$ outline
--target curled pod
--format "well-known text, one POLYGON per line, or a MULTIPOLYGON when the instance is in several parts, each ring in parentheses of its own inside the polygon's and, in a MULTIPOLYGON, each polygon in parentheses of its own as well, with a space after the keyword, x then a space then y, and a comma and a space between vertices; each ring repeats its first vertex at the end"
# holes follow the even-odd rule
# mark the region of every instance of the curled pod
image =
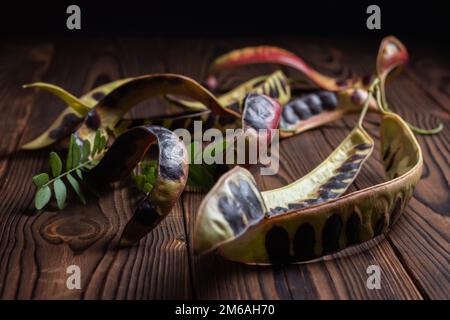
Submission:
POLYGON ((258 46, 254 47, 248 47, 235 50, 221 56, 214 60, 209 69, 210 76, 206 82, 212 84, 217 83, 214 75, 222 71, 236 67, 245 65, 267 63, 284 65, 299 71, 304 74, 318 86, 326 90, 336 91, 343 87, 347 87, 352 84, 353 80, 348 80, 342 81, 322 74, 315 70, 310 66, 301 58, 289 51, 278 47, 270 46, 258 46))
MULTIPOLYGON (((381 126, 381 149, 386 172, 391 180, 332 200, 308 207, 290 210, 274 215, 259 215, 259 220, 248 227, 236 237, 230 237, 225 241, 214 243, 206 242, 210 246, 205 246, 203 227, 199 222, 196 229, 194 246, 200 254, 217 247, 222 256, 227 259, 252 264, 276 264, 308 261, 371 239, 388 230, 397 219, 406 206, 421 175, 423 163, 422 154, 417 141, 407 124, 395 113, 383 112, 381 126)), ((204 222, 206 217, 218 214, 210 201, 211 197, 205 199, 200 208, 199 219, 204 222)), ((236 184, 248 184, 253 180, 245 179, 246 175, 240 173, 237 179, 230 177, 243 168, 229 174, 228 179, 236 184)), ((241 200, 223 191, 222 196, 229 202, 233 199, 237 208, 241 208, 241 200)), ((260 207, 268 209, 263 193, 255 192, 254 199, 264 199, 260 207)), ((224 233, 220 228, 215 231, 224 233)), ((257 190, 254 184, 252 190, 257 190)))
MULTIPOLYGON (((372 152, 374 142, 361 126, 357 126, 332 153, 329 157, 308 174, 296 181, 284 187, 268 191, 260 192, 257 188, 252 176, 245 168, 237 167, 225 174, 203 200, 198 211, 198 217, 195 228, 194 247, 197 253, 205 253, 215 249, 229 246, 238 242, 241 237, 246 237, 253 227, 257 228, 279 215, 283 216, 287 213, 300 209, 329 202, 341 196, 353 182, 359 172, 362 165, 372 152)), ((239 252, 243 255, 252 254, 254 244, 239 243, 244 246, 239 252)))
MULTIPOLYGON (((277 100, 282 106, 290 100, 291 96, 290 88, 286 77, 282 71, 277 71, 268 76, 261 76, 250 80, 242 84, 230 91, 218 97, 217 99, 224 108, 229 109, 242 114, 244 106, 244 100, 249 93, 261 94, 277 100)), ((177 106, 195 108, 208 108, 198 101, 191 101, 170 96, 166 96, 166 99, 177 106)), ((235 118, 230 122, 224 123, 223 118, 219 117, 215 114, 211 112, 211 118, 214 119, 212 124, 209 126, 223 130, 230 127, 236 127, 239 123, 239 119, 235 118)))
POLYGON ((154 126, 140 126, 132 129, 119 136, 108 150, 98 165, 90 171, 87 178, 95 183, 103 185, 117 181, 128 176, 153 145, 158 145, 157 166, 157 176, 156 181, 149 195, 140 202, 133 216, 128 222, 122 234, 119 244, 121 246, 128 246, 138 241, 154 228, 172 209, 185 187, 188 175, 188 155, 185 145, 176 134, 165 128, 154 126))
POLYGON ((230 109, 223 108, 214 95, 207 90, 195 81, 187 77, 175 74, 153 74, 134 78, 113 90, 100 101, 87 115, 85 120, 76 133, 79 138, 85 140, 92 140, 97 130, 101 130, 105 135, 107 131, 113 131, 117 124, 130 109, 139 103, 147 99, 157 96, 172 94, 185 96, 198 101, 207 106, 217 115, 228 116, 240 118, 240 114, 235 112, 230 109))
POLYGON ((88 112, 107 94, 119 86, 130 80, 131 79, 122 79, 99 86, 84 95, 78 99, 63 89, 52 84, 44 83, 40 82, 24 85, 24 88, 38 88, 53 93, 68 105, 50 126, 40 135, 31 141, 22 146, 22 149, 30 150, 44 148, 68 136, 76 130, 84 120, 88 112))

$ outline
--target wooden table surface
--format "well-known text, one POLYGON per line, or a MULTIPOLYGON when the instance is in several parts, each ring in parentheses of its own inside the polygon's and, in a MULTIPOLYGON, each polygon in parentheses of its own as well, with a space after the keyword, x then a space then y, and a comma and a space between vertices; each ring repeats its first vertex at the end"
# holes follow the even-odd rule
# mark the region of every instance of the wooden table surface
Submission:
MULTIPOLYGON (((413 124, 430 129, 443 121, 447 128, 439 135, 418 137, 424 156, 424 174, 404 214, 388 235, 374 243, 364 244, 345 255, 315 263, 277 267, 249 266, 228 262, 215 255, 199 257, 193 255, 191 243, 196 211, 204 195, 186 191, 171 214, 138 245, 126 250, 119 250, 115 247, 124 225, 133 212, 133 191, 128 188, 119 188, 84 207, 75 201, 62 212, 50 210, 38 213, 33 210, 34 187, 30 177, 48 168, 48 150, 27 152, 19 150, 20 146, 42 132, 65 105, 48 93, 22 89, 20 85, 35 81, 52 82, 79 96, 95 86, 119 78, 157 72, 180 73, 204 82, 208 64, 218 55, 231 49, 249 45, 270 44, 281 46, 301 55, 306 61, 327 74, 345 77, 352 73, 365 74, 373 70, 378 43, 361 43, 331 39, 280 38, 274 39, 197 39, 175 38, 166 39, 129 38, 125 39, 23 40, 0 41, 0 297, 6 299, 332 299, 450 299, 449 273, 448 269, 450 196, 449 144, 450 74, 448 57, 439 51, 406 43, 411 55, 411 62, 401 75, 387 87, 392 108, 413 124), (381 267, 381 290, 366 289, 366 267, 374 264, 381 267), (81 267, 81 290, 66 289, 67 267, 75 264, 81 267)), ((278 175, 256 179, 263 190, 278 187, 302 176, 323 160, 339 144, 355 123, 356 116, 349 116, 344 119, 281 142, 281 167, 278 175)), ((375 151, 349 192, 368 187, 385 180, 377 143, 375 151)), ((230 87, 259 74, 276 69, 268 66, 255 66, 225 73, 222 81, 230 87)), ((133 110, 131 116, 165 112, 163 101, 155 99, 133 110)), ((375 139, 379 140, 378 115, 368 115, 366 126, 375 139)), ((288 70, 290 76, 299 76, 294 71, 288 70)))

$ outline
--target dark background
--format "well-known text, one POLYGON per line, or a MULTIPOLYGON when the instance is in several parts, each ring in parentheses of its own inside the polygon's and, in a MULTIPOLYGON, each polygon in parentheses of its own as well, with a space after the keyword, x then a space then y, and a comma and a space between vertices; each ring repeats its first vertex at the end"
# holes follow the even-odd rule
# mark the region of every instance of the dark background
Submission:
POLYGON ((339 36, 378 39, 385 34, 394 34, 403 39, 409 40, 414 39, 445 46, 449 28, 448 12, 444 1, 329 1, 325 0, 303 1, 298 0, 250 1, 235 1, 201 0, 175 1, 171 0, 145 1, 128 0, 124 1, 43 1, 30 2, 14 1, 2 1, 0 12, 0 35, 4 37, 84 36, 243 36, 290 35, 327 36, 339 36), (69 4, 77 4, 81 7, 82 17, 82 31, 70 31, 66 29, 66 9, 69 4), (371 4, 378 4, 381 8, 382 29, 373 31, 366 29, 366 8, 371 4))

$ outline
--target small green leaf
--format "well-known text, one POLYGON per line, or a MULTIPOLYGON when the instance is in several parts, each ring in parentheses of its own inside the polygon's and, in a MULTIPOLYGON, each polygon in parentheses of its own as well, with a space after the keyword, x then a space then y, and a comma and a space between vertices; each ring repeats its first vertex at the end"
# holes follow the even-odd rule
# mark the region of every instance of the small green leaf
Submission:
POLYGON ((85 140, 83 141, 82 154, 81 161, 84 162, 88 161, 91 151, 91 146, 89 140, 85 140))
POLYGON ((152 184, 147 182, 146 184, 145 182, 143 189, 144 193, 148 194, 149 193, 150 193, 153 188, 153 185, 152 184))
POLYGON ((66 169, 69 170, 73 167, 73 147, 76 143, 75 140, 75 136, 73 133, 70 138, 70 142, 69 146, 68 151, 66 162, 66 169))
POLYGON ((60 175, 62 170, 62 163, 61 159, 57 153, 55 152, 50 152, 50 157, 49 155, 50 160, 50 164, 53 177, 56 177, 60 175))
POLYGON ((86 204, 86 200, 79 183, 71 174, 67 174, 67 179, 71 185, 73 189, 83 204, 86 204))
POLYGON ((32 178, 32 180, 36 187, 39 188, 41 187, 49 181, 49 177, 47 173, 40 173, 32 178))
POLYGON ((136 185, 138 189, 138 190, 143 191, 144 191, 145 176, 143 174, 139 174, 137 175, 136 176, 136 185))
POLYGON ((100 130, 97 130, 95 136, 94 140, 94 144, 92 152, 92 155, 94 155, 100 151, 101 138, 101 134, 100 130))
POLYGON ((38 190, 35 196, 35 208, 38 210, 42 209, 50 201, 51 193, 49 186, 44 186, 38 190))
POLYGON ((83 179, 82 173, 81 169, 77 169, 76 172, 77 176, 81 179, 83 179))
POLYGON ((103 151, 105 149, 106 145, 106 138, 105 136, 101 136, 98 150, 99 153, 103 151))
POLYGON ((75 167, 79 165, 81 158, 81 148, 76 142, 73 146, 72 159, 72 167, 75 167))
POLYGON ((56 179, 53 184, 54 189, 55 193, 55 196, 59 210, 64 208, 67 195, 67 190, 65 185, 61 179, 56 179))

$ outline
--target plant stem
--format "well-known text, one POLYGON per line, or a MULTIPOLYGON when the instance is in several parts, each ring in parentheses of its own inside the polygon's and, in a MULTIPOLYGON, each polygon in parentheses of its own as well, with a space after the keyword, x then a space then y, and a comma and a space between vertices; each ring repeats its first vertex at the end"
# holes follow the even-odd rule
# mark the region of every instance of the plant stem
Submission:
POLYGON ((75 167, 69 170, 64 172, 58 176, 53 178, 46 183, 41 188, 49 185, 53 182, 58 179, 60 179, 65 176, 72 172, 82 168, 87 165, 93 162, 94 160, 95 159, 91 159, 79 164, 75 167))
POLYGON ((375 78, 371 84, 367 92, 368 92, 368 95, 366 99, 358 121, 358 126, 362 127, 362 124, 365 116, 368 110, 369 105, 370 101, 373 96, 373 91, 374 93, 375 88, 379 83, 380 79, 379 78, 375 78))

